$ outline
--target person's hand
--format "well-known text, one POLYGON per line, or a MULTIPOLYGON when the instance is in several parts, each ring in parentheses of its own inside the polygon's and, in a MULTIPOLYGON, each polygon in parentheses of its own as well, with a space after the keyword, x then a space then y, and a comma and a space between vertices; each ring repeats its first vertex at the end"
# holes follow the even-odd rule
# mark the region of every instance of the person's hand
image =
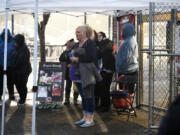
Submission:
POLYGON ((70 68, 71 64, 68 64, 67 67, 70 68))
POLYGON ((74 56, 69 59, 73 62, 78 62, 78 57, 74 57, 74 56))

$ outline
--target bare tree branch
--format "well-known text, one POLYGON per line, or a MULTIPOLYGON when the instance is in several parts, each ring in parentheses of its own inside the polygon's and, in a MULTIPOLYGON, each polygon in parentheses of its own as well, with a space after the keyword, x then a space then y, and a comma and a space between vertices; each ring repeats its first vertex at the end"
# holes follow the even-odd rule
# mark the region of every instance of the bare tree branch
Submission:
POLYGON ((38 23, 38 32, 40 44, 40 58, 41 62, 45 62, 46 60, 45 44, 45 32, 46 26, 48 22, 50 16, 50 12, 49 14, 45 13, 43 13, 43 20, 42 21, 38 23))

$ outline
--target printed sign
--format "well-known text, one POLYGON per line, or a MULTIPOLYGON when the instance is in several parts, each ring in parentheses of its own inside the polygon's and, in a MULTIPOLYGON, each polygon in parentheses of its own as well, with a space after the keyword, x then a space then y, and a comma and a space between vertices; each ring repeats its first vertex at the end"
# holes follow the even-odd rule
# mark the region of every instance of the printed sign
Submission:
POLYGON ((53 62, 43 62, 45 63, 40 63, 39 66, 38 83, 37 100, 40 101, 49 101, 47 102, 56 101, 62 101, 63 99, 64 86, 65 70, 65 63, 53 62))
POLYGON ((118 17, 114 17, 113 20, 113 39, 114 43, 117 43, 117 21, 119 21, 118 25, 119 23, 119 38, 118 36, 119 40, 119 46, 123 43, 122 30, 122 25, 126 23, 130 23, 134 25, 135 25, 135 15, 131 14, 127 15, 126 15, 118 17))

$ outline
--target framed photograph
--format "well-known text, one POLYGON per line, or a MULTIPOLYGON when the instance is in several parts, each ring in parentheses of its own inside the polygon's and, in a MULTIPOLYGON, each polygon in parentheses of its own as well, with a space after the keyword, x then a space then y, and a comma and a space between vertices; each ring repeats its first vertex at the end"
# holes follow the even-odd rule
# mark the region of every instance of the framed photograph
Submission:
POLYGON ((48 95, 48 86, 38 86, 38 88, 37 97, 42 98, 46 98, 48 95))

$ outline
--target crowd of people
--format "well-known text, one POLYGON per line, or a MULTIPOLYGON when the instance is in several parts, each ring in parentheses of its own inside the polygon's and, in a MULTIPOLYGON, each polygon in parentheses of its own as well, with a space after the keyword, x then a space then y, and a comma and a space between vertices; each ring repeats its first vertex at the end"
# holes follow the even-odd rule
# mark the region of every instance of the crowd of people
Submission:
MULTIPOLYGON (((84 25, 77 27, 76 32, 76 37, 78 41, 76 44, 72 38, 66 44, 67 49, 60 56, 59 60, 67 63, 66 75, 65 104, 70 104, 69 100, 71 87, 73 81, 76 88, 77 88, 82 100, 82 119, 75 122, 76 125, 80 125, 82 127, 90 127, 94 125, 94 111, 104 112, 108 112, 111 108, 110 95, 110 87, 114 73, 115 74, 117 70, 119 75, 123 74, 128 75, 138 75, 138 46, 134 36, 135 32, 133 24, 124 24, 123 27, 123 32, 122 32, 124 40, 118 51, 114 45, 113 41, 107 38, 105 33, 101 31, 97 33, 89 25, 84 25)), ((129 85, 129 92, 132 93, 132 90, 135 84, 134 83, 129 85)))
MULTIPOLYGON (((74 96, 73 94, 74 104, 77 105, 77 101, 79 94, 82 100, 82 118, 74 123, 82 127, 89 127, 94 126, 94 112, 97 111, 103 112, 107 112, 111 109, 110 94, 110 87, 114 73, 118 73, 118 76, 125 75, 129 75, 138 76, 138 46, 135 37, 135 30, 132 24, 127 23, 123 25, 122 30, 122 36, 124 40, 120 46, 118 51, 111 40, 107 38, 104 32, 97 32, 87 25, 84 25, 77 27, 76 32, 77 43, 72 39, 68 40, 65 45, 66 45, 66 49, 60 56, 58 61, 66 63, 66 73, 65 78, 66 82, 65 93, 65 105, 70 105, 70 94, 73 85, 74 96)), ((30 53, 26 45, 24 35, 20 34, 13 36, 8 29, 7 32, 7 70, 4 69, 4 64, 5 33, 5 28, 0 35, 0 100, 2 100, 3 88, 3 77, 5 73, 7 76, 7 86, 9 94, 9 100, 15 100, 14 91, 14 85, 19 93, 19 98, 18 105, 24 105, 26 101, 27 93, 27 84, 28 78, 32 70, 30 60, 30 53)), ((180 96, 178 96, 174 102, 170 106, 166 114, 162 120, 159 128, 158 135, 164 134, 175 134, 179 133, 178 127, 178 123, 179 117, 177 117, 179 112, 179 108, 180 96)), ((128 91, 131 95, 134 91, 135 83, 128 83, 127 88, 128 91)), ((123 90, 123 84, 119 83, 119 88, 123 90)))
MULTIPOLYGON (((80 95, 82 102, 82 119, 75 122, 76 125, 80 125, 82 127, 90 127, 94 125, 94 114, 95 110, 101 112, 107 112, 111 109, 110 94, 110 87, 112 80, 113 76, 117 71, 119 75, 124 74, 131 75, 137 75, 138 70, 137 51, 137 43, 134 36, 134 26, 131 24, 124 24, 122 33, 124 40, 118 51, 114 45, 113 41, 107 38, 104 32, 97 32, 87 25, 83 25, 76 28, 76 36, 77 42, 73 39, 68 40, 65 45, 66 45, 66 49, 60 56, 58 61, 66 63, 66 73, 65 78, 66 82, 65 91, 65 100, 64 104, 69 106, 70 102, 70 94, 73 85, 74 95, 74 104, 77 104, 78 95, 80 95)), ((29 75, 32 70, 30 62, 30 53, 27 47, 25 42, 25 38, 22 34, 18 34, 13 37, 8 29, 8 38, 7 61, 7 69, 8 70, 4 71, 4 57, 5 35, 5 31, 4 29, 0 36, 0 79, 0 96, 2 99, 3 89, 3 75, 6 74, 7 76, 7 83, 9 94, 9 100, 15 100, 14 91, 14 85, 15 85, 19 94, 19 99, 18 104, 22 105, 26 102, 27 90, 27 83, 29 75)), ((133 92, 131 90, 135 85, 130 83, 129 92, 133 92)))
POLYGON ((0 100, 2 100, 3 88, 3 77, 5 73, 7 76, 7 86, 9 94, 9 100, 15 100, 14 89, 14 85, 15 85, 20 97, 18 103, 18 105, 24 105, 26 101, 27 91, 27 83, 29 75, 30 74, 32 70, 30 62, 30 53, 27 47, 25 42, 25 38, 22 34, 18 34, 14 36, 13 37, 9 30, 7 30, 7 68, 8 69, 4 70, 4 58, 5 38, 5 28, 2 33, 0 35, 0 100))

